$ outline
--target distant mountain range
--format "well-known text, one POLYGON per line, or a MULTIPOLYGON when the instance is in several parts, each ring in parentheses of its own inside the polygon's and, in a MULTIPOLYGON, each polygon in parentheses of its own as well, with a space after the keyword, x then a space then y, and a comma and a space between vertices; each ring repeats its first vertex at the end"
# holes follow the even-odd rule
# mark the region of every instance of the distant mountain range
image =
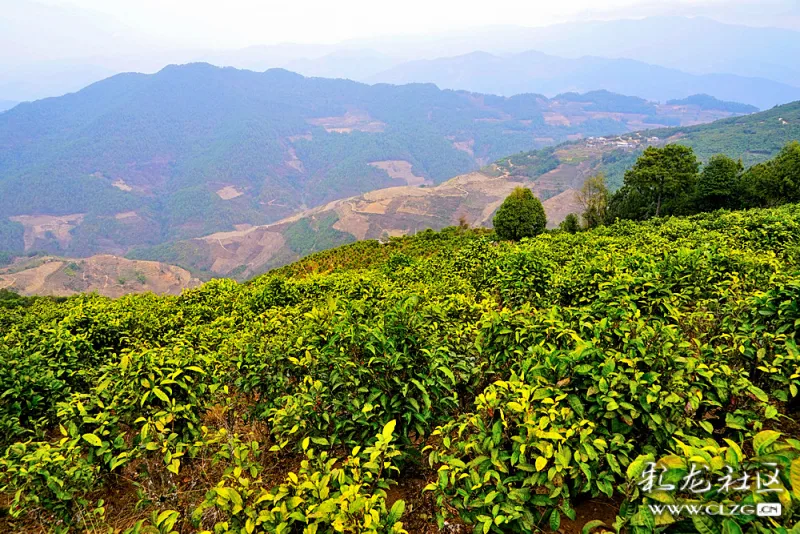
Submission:
POLYGON ((430 84, 371 86, 350 81, 303 77, 281 69, 259 73, 201 64, 168 67, 155 75, 120 74, 73 94, 19 105, 0 115, 0 250, 39 250, 58 255, 123 254, 135 245, 148 245, 273 222, 301 210, 391 185, 434 185, 509 154, 588 136, 613 135, 639 129, 703 123, 731 115, 729 111, 704 110, 697 106, 666 106, 603 91, 550 98, 532 94, 509 97, 441 90, 430 84))
POLYGON ((0 100, 0 112, 2 112, 12 108, 18 104, 18 102, 7 100, 0 100))
POLYGON ((587 56, 610 58, 624 58, 696 74, 715 74, 724 73, 747 77, 765 78, 793 86, 800 86, 800 66, 795 59, 800 53, 800 32, 786 29, 725 24, 706 18, 656 16, 647 18, 576 22, 540 27, 503 26, 478 28, 439 35, 405 36, 365 39, 342 43, 340 47, 368 49, 380 53, 401 57, 424 59, 459 56, 480 50, 495 55, 507 56, 533 50, 551 55, 575 59, 587 56))
POLYGON ((681 99, 675 99, 666 101, 668 105, 676 105, 697 106, 701 109, 706 110, 720 110, 729 111, 735 113, 752 113, 759 110, 754 106, 728 101, 721 101, 714 97, 707 94, 697 94, 681 99))
MULTIPOLYGON (((485 27, 439 34, 384 37, 343 41, 335 44, 297 44, 257 45, 238 50, 181 50, 168 43, 154 43, 132 29, 86 10, 39 5, 25 0, 14 0, 14 12, 0 20, 0 99, 26 101, 69 93, 117 72, 156 72, 168 64, 198 61, 259 71, 280 67, 305 75, 366 81, 411 60, 441 60, 445 62, 480 50, 505 60, 531 50, 561 59, 566 65, 555 65, 560 77, 571 66, 587 60, 590 68, 603 70, 607 65, 596 60, 628 59, 638 62, 635 69, 630 63, 615 66, 616 77, 636 76, 661 66, 656 77, 667 84, 664 90, 646 81, 640 89, 632 78, 616 81, 627 86, 607 84, 603 72, 591 72, 583 77, 564 79, 563 86, 553 82, 540 91, 527 78, 515 83, 510 72, 500 72, 504 87, 482 89, 494 93, 540 92, 551 96, 561 92, 606 89, 662 101, 704 92, 719 98, 750 103, 762 108, 794 99, 785 86, 800 87, 800 68, 794 59, 800 54, 800 32, 774 28, 762 28, 720 23, 706 18, 652 17, 641 19, 581 22, 534 28, 515 26, 485 27), (769 95, 759 100, 761 93, 769 95)), ((463 75, 470 85, 451 85, 458 90, 481 86, 468 72, 463 75)), ((546 72, 533 78, 550 80, 546 72)))
POLYGON ((590 56, 573 59, 548 55, 540 52, 530 51, 505 57, 501 57, 483 52, 474 52, 463 56, 407 62, 365 79, 371 83, 381 82, 397 84, 431 82, 442 88, 457 89, 505 95, 533 92, 550 96, 569 91, 583 92, 601 89, 663 102, 700 93, 712 95, 720 99, 743 103, 763 109, 800 99, 800 88, 760 78, 750 78, 726 74, 712 74, 696 75, 627 59, 608 59, 590 56))

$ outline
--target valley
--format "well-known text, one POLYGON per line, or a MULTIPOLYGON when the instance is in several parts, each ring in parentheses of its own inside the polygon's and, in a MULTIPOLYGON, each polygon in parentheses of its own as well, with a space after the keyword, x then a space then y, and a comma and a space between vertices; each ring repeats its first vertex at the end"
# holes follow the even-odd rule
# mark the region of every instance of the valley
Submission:
MULTIPOLYGON (((298 210, 288 216, 268 224, 237 223, 227 229, 187 239, 167 240, 157 244, 121 246, 110 240, 105 241, 104 251, 131 259, 157 262, 164 266, 176 266, 192 274, 171 285, 150 287, 131 285, 115 287, 114 292, 136 292, 151 289, 189 287, 190 278, 203 280, 221 276, 244 280, 300 259, 304 256, 358 240, 375 239, 384 241, 394 236, 411 235, 429 228, 439 229, 464 223, 474 227, 490 227, 493 214, 505 197, 517 186, 528 187, 543 201, 549 228, 555 228, 569 214, 583 211, 575 195, 589 176, 603 172, 612 190, 621 186, 624 173, 647 146, 676 142, 691 145, 704 160, 720 152, 739 159, 749 165, 773 156, 789 140, 800 137, 800 102, 760 113, 724 119, 708 124, 683 126, 606 136, 593 136, 530 152, 522 152, 434 185, 427 179, 414 173, 414 167, 401 160, 378 161, 369 166, 384 171, 390 178, 389 186, 357 195, 331 200, 316 207, 298 210)), ((36 246, 62 257, 57 239, 68 246, 75 239, 88 239, 77 224, 85 219, 84 213, 65 216, 13 217, 25 229, 19 235, 29 252, 36 246)), ((145 236, 153 226, 142 210, 131 210, 113 215, 114 224, 145 236)), ((217 198, 230 202, 243 201, 244 192, 229 184, 214 191, 217 198)), ((66 285, 67 279, 55 277, 50 281, 62 283, 49 290, 54 294, 70 294, 77 291, 66 285)), ((95 280, 100 285, 74 286, 105 291, 105 278, 101 276, 95 280)), ((561 108, 561 116, 568 117, 569 109, 576 109, 573 104, 561 108)), ((24 262, 15 268, 25 272, 24 262)), ((109 279, 116 280, 117 276, 113 271, 109 279)))

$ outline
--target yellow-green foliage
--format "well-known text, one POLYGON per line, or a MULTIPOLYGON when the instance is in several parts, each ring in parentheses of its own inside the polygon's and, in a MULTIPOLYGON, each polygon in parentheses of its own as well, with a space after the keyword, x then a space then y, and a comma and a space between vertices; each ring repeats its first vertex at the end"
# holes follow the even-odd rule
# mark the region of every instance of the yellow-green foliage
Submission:
MULTIPOLYGON (((188 523, 213 532, 402 532, 402 503, 389 508, 383 490, 412 464, 423 461, 439 473, 427 489, 438 504, 439 521, 454 512, 481 532, 525 532, 560 525, 581 498, 607 496, 625 500, 616 523, 619 528, 648 532, 669 527, 652 524, 638 507, 645 502, 632 483, 641 456, 656 458, 684 454, 685 447, 740 448, 781 427, 797 408, 800 366, 796 335, 800 322, 800 205, 780 208, 621 223, 577 233, 551 232, 518 243, 496 242, 488 232, 451 229, 380 243, 357 243, 319 254, 244 284, 218 279, 176 297, 130 296, 113 300, 87 294, 63 300, 36 299, 0 310, 0 488, 8 494, 12 516, 57 523, 62 530, 85 528, 87 513, 100 517, 104 508, 94 500, 121 475, 138 483, 154 516, 130 526, 129 532, 171 532, 188 523), (174 492, 183 478, 205 473, 212 456, 223 473, 194 495, 191 508, 175 509, 172 497, 140 482, 151 479, 174 492), (244 424, 263 425, 268 436, 254 439, 241 430, 244 424), (303 457, 300 469, 282 469, 284 460, 303 457), (276 469, 289 475, 277 482, 263 475, 276 469)), ((798 475, 783 482, 793 492, 783 518, 710 519, 705 532, 776 532, 797 522, 798 475)), ((781 435, 774 445, 788 452, 796 443, 781 435)))

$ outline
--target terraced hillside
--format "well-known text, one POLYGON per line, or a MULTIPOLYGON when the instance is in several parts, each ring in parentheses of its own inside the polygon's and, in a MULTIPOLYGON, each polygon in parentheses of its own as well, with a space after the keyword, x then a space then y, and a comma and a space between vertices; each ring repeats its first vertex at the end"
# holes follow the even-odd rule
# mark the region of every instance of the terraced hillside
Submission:
POLYGON ((580 212, 573 186, 579 187, 589 169, 565 165, 553 170, 534 182, 522 181, 507 177, 494 177, 478 172, 456 177, 436 187, 398 187, 376 190, 360 196, 334 201, 269 225, 245 228, 135 251, 129 256, 133 258, 153 259, 182 266, 202 276, 230 276, 243 280, 294 261, 308 254, 358 240, 371 239, 387 240, 391 237, 415 234, 430 228, 437 229, 464 223, 474 226, 490 227, 494 213, 509 193, 517 186, 531 187, 537 194, 551 196, 544 203, 550 228, 556 227, 568 214, 580 212))

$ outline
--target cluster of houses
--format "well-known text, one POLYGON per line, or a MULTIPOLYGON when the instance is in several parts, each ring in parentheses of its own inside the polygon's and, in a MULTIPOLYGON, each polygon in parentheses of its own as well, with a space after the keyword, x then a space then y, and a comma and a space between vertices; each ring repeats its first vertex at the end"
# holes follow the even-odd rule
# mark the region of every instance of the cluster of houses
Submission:
POLYGON ((586 142, 587 146, 594 147, 605 147, 612 146, 620 148, 636 148, 644 145, 657 144, 660 140, 658 136, 645 137, 638 133, 626 136, 606 137, 587 137, 586 142))

